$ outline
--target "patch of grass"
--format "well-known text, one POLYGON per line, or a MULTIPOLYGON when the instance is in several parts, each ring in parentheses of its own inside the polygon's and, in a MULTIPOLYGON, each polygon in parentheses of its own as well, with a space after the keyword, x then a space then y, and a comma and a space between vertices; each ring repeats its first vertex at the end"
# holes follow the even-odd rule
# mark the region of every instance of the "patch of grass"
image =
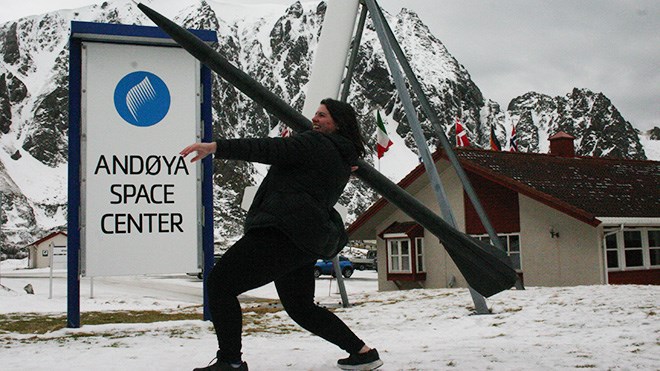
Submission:
MULTIPOLYGON (((95 312, 87 312, 81 313, 81 323, 85 325, 93 325, 123 323, 149 323, 167 321, 202 319, 202 315, 195 310, 184 310, 175 312, 151 310, 138 310, 136 311, 117 311, 95 312)), ((12 313, 8 314, 0 314, 0 333, 37 334, 43 334, 61 329, 67 327, 67 319, 65 314, 57 314, 53 315, 34 313, 12 313)), ((78 332, 75 336, 84 336, 78 332)))
POLYGON ((263 299, 258 301, 256 305, 253 305, 242 308, 242 312, 245 314, 251 314, 260 315, 268 313, 273 313, 278 312, 283 310, 283 307, 280 305, 278 300, 263 299))
POLYGON ((247 335, 255 333, 261 333, 284 334, 301 331, 300 328, 292 323, 279 323, 280 320, 274 317, 268 315, 284 310, 280 304, 279 306, 279 301, 274 300, 266 303, 263 303, 257 307, 243 308, 243 334, 247 335), (277 320, 277 324, 273 323, 277 320))
POLYGON ((31 313, 12 313, 10 314, 4 314, 0 315, 0 333, 12 333, 10 332, 25 334, 41 334, 58 330, 66 326, 66 317, 62 315, 54 315, 56 316, 31 313))
POLYGON ((270 323, 270 321, 257 319, 253 317, 244 317, 243 320, 243 334, 247 335, 259 333, 282 334, 287 334, 297 332, 303 331, 298 327, 292 324, 279 324, 275 326, 270 323))
MULTIPOLYGON (((90 343, 96 342, 95 338, 102 338, 114 340, 107 347, 123 347, 126 345, 119 339, 149 334, 151 330, 128 328, 124 330, 115 330, 107 331, 103 330, 85 331, 78 330, 64 333, 60 336, 53 336, 48 334, 65 328, 67 324, 66 314, 20 313, 0 314, 0 347, 9 347, 15 343, 30 344, 49 341, 57 343, 62 346, 71 341, 90 343)), ((81 313, 81 325, 88 325, 152 323, 158 322, 187 320, 202 320, 202 316, 199 306, 169 310, 98 311, 81 313)), ((301 330, 292 324, 275 325, 273 321, 279 321, 268 315, 283 310, 278 301, 269 300, 257 303, 243 308, 245 329, 246 334, 263 332, 274 333, 288 333, 301 330)), ((175 326, 171 328, 159 329, 161 333, 166 333, 169 337, 188 338, 199 338, 194 330, 175 326)), ((209 332, 214 330, 209 322, 209 332)))

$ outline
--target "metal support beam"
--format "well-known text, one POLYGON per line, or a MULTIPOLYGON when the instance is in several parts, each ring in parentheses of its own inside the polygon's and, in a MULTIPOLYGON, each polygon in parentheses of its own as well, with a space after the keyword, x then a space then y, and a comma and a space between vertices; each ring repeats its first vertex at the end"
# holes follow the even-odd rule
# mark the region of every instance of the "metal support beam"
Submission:
MULTIPOLYGON (((453 227, 456 228, 456 222, 438 172, 427 144, 415 109, 399 64, 407 63, 405 57, 397 59, 393 52, 393 47, 386 30, 386 21, 375 0, 364 0, 369 10, 372 20, 383 49, 388 65, 396 86, 416 143, 428 177, 444 219, 453 227)), ((470 291, 477 314, 488 314, 489 310, 485 298, 471 288, 470 291)))
POLYGON ((361 11, 353 41, 352 42, 351 52, 348 63, 347 70, 343 83, 340 100, 346 102, 347 99, 350 92, 350 86, 354 72, 356 62, 360 44, 363 33, 365 22, 366 24, 367 11, 366 5, 361 7, 361 11))
MULTIPOLYGON (((357 60, 357 56, 365 22, 366 21, 367 11, 363 5, 355 34, 351 46, 351 52, 349 58, 346 74, 344 78, 340 99, 341 101, 345 102, 348 96, 350 89, 350 84, 353 75, 355 62, 357 60)), ((350 307, 350 303, 348 297, 345 287, 340 265, 339 257, 337 255, 332 259, 333 263, 333 268, 335 272, 335 276, 337 277, 338 286, 342 301, 342 306, 346 308, 350 307)))
MULTIPOLYGON (((444 131, 439 119, 431 105, 394 34, 388 23, 384 22, 385 33, 391 47, 400 63, 413 91, 420 103, 423 112, 429 120, 436 131, 439 140, 446 154, 449 161, 454 168, 461 182, 468 197, 472 203, 482 223, 488 234, 492 244, 501 250, 506 251, 500 241, 495 230, 490 221, 473 187, 444 131)), ((524 289, 522 282, 518 279, 516 283, 516 289, 524 289)), ((383 20, 384 18, 381 8, 376 8, 383 20)))

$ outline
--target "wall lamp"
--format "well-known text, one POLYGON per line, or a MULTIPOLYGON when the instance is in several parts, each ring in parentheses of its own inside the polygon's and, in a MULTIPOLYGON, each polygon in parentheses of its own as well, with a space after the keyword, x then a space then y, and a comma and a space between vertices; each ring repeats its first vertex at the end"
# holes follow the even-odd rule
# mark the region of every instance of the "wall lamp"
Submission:
POLYGON ((551 227, 549 232, 550 232, 551 239, 552 238, 559 238, 559 232, 557 231, 555 231, 554 227, 551 227))

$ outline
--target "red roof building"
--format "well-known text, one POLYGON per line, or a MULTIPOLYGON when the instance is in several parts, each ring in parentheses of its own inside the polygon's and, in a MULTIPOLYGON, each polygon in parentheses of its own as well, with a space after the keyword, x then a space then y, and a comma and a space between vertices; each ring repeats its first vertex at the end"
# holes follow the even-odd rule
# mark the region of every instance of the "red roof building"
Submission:
MULTIPOLYGON (((573 136, 563 133, 550 137, 550 154, 503 152, 464 148, 456 148, 456 153, 492 224, 509 253, 513 262, 526 285, 551 286, 617 283, 660 284, 660 162, 586 157, 574 157, 573 136)), ((422 238, 401 238, 388 239, 385 232, 395 223, 414 223, 411 217, 404 214, 384 199, 380 199, 350 225, 348 229, 350 239, 377 239, 379 262, 379 281, 381 289, 394 289, 406 286, 396 277, 412 276, 425 278, 414 286, 431 287, 465 286, 464 281, 438 241, 429 232, 422 238), (425 275, 416 275, 415 267, 423 265, 425 275), (394 272, 390 265, 398 264, 394 272)), ((479 238, 487 239, 486 231, 443 151, 437 151, 434 158, 457 223, 457 229, 479 238)), ((399 185, 441 215, 423 168, 421 164, 400 181, 399 185)))

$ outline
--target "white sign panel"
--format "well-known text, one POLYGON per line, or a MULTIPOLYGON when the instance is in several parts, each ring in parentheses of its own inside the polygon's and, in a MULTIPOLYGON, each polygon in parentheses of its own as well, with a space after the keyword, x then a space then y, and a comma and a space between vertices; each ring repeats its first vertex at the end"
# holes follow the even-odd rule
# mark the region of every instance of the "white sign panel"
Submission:
POLYGON ((58 269, 67 269, 67 246, 52 246, 51 264, 51 268, 58 269))
POLYGON ((88 276, 123 275, 197 271, 197 248, 201 233, 199 222, 200 188, 198 180, 200 172, 199 165, 184 161, 178 153, 183 147, 200 139, 200 64, 180 48, 87 42, 82 44, 82 133, 81 230, 82 274, 88 276))

